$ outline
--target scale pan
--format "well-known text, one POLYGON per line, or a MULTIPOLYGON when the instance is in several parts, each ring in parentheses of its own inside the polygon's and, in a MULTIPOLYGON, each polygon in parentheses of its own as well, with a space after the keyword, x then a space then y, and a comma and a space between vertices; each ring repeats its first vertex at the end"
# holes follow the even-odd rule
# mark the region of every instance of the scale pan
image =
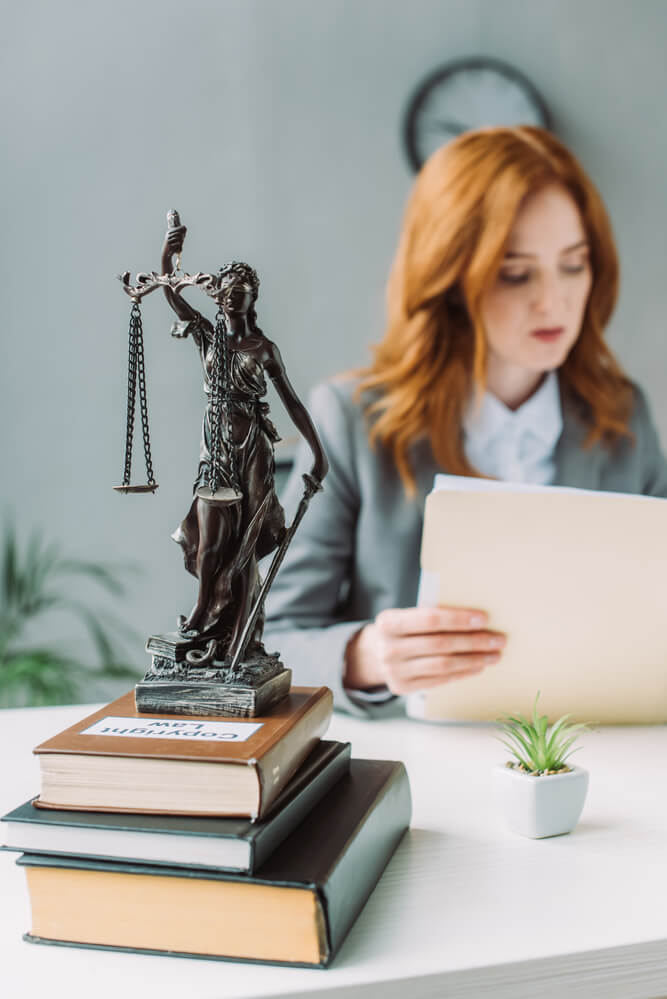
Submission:
POLYGON ((213 494, 209 486, 201 486, 196 489, 195 495, 204 502, 209 504, 223 506, 231 505, 241 501, 243 494, 230 487, 220 487, 213 494))
POLYGON ((159 485, 156 483, 152 485, 147 484, 143 485, 125 485, 113 486, 114 490, 124 493, 138 493, 155 492, 159 485))

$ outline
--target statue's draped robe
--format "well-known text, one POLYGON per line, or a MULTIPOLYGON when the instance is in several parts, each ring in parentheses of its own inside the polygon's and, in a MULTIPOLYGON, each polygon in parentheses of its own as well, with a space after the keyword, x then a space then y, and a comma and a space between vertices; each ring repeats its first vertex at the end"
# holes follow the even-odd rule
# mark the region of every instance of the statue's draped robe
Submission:
MULTIPOLYGON (((226 522, 226 543, 220 554, 220 562, 206 611, 199 630, 204 635, 224 638, 230 634, 236 618, 235 598, 242 574, 247 574, 248 587, 256 598, 260 584, 256 561, 276 549, 284 529, 284 512, 275 493, 273 444, 280 438, 268 416, 268 405, 262 401, 266 388, 263 366, 254 356, 236 345, 228 342, 230 410, 233 444, 228 440, 228 414, 223 404, 221 415, 222 426, 216 466, 218 487, 234 487, 234 468, 236 468, 236 482, 242 494, 241 502, 217 507, 226 522)), ((212 461, 212 412, 213 330, 196 320, 188 325, 199 348, 204 370, 204 385, 207 401, 203 422, 199 464, 194 490, 209 483, 212 461)), ((197 505, 203 502, 196 494, 188 514, 172 536, 182 547, 187 570, 197 577, 197 557, 200 541, 197 505)), ((254 634, 261 634, 261 618, 254 634)))

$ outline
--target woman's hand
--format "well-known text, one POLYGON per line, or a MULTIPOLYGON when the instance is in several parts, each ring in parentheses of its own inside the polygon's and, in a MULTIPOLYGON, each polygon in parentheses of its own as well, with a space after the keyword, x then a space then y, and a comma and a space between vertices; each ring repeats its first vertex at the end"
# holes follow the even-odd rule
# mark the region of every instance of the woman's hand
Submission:
POLYGON ((383 610, 373 622, 361 629, 348 644, 345 661, 344 686, 349 689, 361 689, 385 684, 392 693, 402 695, 432 687, 465 676, 473 675, 498 662, 507 638, 503 634, 485 629, 488 619, 483 611, 451 607, 417 608, 383 610))

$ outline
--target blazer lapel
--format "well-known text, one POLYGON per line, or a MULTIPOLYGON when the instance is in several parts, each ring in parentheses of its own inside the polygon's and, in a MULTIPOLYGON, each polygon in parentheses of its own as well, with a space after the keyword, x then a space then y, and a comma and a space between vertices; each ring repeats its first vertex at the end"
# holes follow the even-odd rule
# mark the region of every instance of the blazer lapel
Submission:
POLYGON ((435 461, 429 439, 424 437, 414 443, 410 450, 410 458, 416 481, 416 494, 413 500, 419 510, 419 515, 423 518, 426 497, 432 491, 435 474, 443 471, 435 461))
POLYGON ((561 385, 561 403, 563 423, 563 429, 556 448, 555 456, 556 470, 554 484, 589 489, 598 489, 601 481, 601 467, 603 456, 600 447, 595 445, 585 449, 584 442, 588 432, 588 428, 583 418, 580 405, 565 392, 561 385))

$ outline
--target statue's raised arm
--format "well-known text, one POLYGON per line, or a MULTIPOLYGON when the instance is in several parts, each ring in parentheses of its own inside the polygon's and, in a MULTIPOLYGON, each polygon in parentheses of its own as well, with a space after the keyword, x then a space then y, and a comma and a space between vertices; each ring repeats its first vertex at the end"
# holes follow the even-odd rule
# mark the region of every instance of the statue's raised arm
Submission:
MULTIPOLYGON (((193 337, 199 347, 201 335, 212 334, 212 325, 187 302, 177 288, 166 285, 163 288, 166 300, 178 318, 171 327, 171 335, 176 338, 184 338, 192 331, 193 337), (197 320, 194 326, 189 325, 197 320)), ((173 210, 168 213, 168 226, 161 254, 161 267, 163 276, 174 274, 179 267, 187 229, 181 222, 177 211, 173 210)))

